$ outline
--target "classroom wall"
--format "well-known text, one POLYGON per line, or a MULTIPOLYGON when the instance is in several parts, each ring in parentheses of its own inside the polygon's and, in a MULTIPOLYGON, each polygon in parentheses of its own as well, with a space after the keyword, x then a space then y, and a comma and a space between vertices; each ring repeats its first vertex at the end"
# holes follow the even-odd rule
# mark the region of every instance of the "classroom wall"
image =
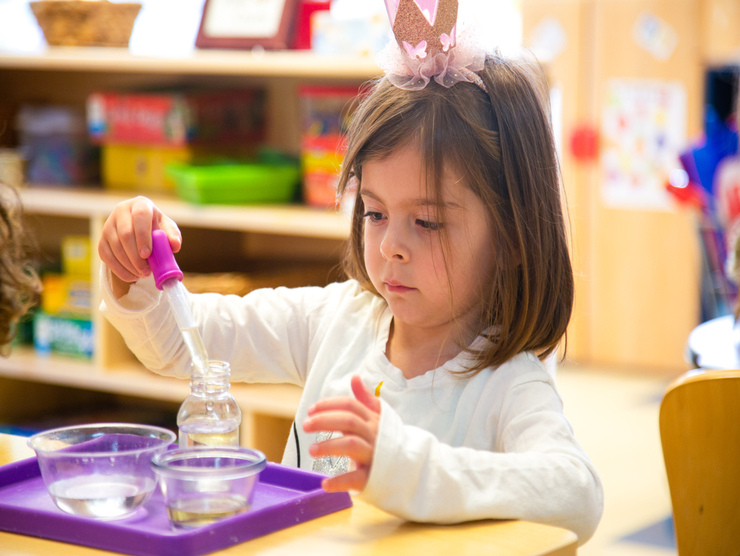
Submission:
POLYGON ((573 259, 577 274, 576 311, 569 334, 569 358, 593 365, 663 371, 684 370, 687 365, 684 354, 688 334, 700 321, 700 278, 701 259, 697 212, 677 203, 662 191, 670 159, 678 169, 677 151, 696 139, 702 128, 704 70, 711 64, 734 59, 740 51, 740 38, 726 22, 738 20, 739 4, 726 0, 524 0, 523 5, 523 40, 546 64, 552 84, 562 102, 562 168, 572 224, 573 259), (645 150, 656 149, 663 165, 646 167, 645 150), (587 147, 592 143, 595 148, 590 156, 587 147), (581 147, 574 152, 573 141, 581 147))

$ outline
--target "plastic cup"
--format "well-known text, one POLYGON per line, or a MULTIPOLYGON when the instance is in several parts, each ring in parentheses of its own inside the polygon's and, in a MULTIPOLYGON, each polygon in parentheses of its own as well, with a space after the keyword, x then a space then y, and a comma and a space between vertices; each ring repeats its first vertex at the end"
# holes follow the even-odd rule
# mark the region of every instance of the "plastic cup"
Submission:
POLYGON ((259 474, 266 467, 266 457, 257 450, 234 447, 204 447, 172 450, 158 455, 152 459, 151 465, 157 475, 171 524, 178 529, 197 527, 210 524, 225 518, 245 512, 250 509, 259 474))

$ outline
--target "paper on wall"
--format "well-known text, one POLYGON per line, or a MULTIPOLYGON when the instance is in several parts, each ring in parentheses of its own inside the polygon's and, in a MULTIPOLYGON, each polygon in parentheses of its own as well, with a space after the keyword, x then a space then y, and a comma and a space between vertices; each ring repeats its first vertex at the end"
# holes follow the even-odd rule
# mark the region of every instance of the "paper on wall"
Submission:
POLYGON ((645 210, 672 210, 673 206, 665 185, 671 171, 681 166, 678 157, 680 150, 686 146, 687 108, 686 88, 678 82, 642 79, 626 79, 607 81, 602 111, 601 134, 601 198, 606 207, 645 210))

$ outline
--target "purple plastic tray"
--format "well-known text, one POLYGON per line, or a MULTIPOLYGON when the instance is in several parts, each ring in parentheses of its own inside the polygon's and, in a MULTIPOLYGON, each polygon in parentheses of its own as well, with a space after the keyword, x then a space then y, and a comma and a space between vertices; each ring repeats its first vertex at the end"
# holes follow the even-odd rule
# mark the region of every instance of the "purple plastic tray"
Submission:
POLYGON ((170 525, 161 493, 158 487, 147 503, 132 516, 117 521, 104 521, 74 516, 58 509, 51 499, 42 480, 36 457, 0 467, 0 530, 50 539, 139 556, 175 555, 180 556, 199 556, 221 549, 352 506, 352 500, 347 493, 326 493, 321 488, 322 475, 269 463, 260 475, 250 511, 212 524, 189 530, 174 530, 170 525))

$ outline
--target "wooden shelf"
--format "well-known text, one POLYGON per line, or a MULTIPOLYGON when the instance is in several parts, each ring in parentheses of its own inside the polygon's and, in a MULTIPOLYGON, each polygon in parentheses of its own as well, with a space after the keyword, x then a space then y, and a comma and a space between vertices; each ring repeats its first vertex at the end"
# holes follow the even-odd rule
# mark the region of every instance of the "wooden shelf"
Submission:
MULTIPOLYGON (((31 348, 15 347, 9 358, 0 358, 0 377, 18 380, 149 399, 180 404, 190 392, 188 380, 157 375, 146 370, 141 365, 133 364, 112 368, 100 368, 90 361, 54 355, 40 356, 31 348)), ((294 385, 284 384, 254 384, 232 383, 231 392, 242 410, 241 441, 243 445, 259 447, 271 461, 280 461, 281 456, 287 434, 299 403, 302 389, 294 385)))
MULTIPOLYGON (((31 348, 14 348, 10 357, 0 359, 0 376, 13 379, 57 385, 176 402, 181 402, 189 394, 189 384, 187 380, 158 375, 145 370, 141 365, 134 364, 113 368, 99 368, 91 361, 55 355, 41 356, 31 348)), ((231 391, 243 410, 255 413, 266 413, 274 416, 293 419, 302 389, 296 386, 285 384, 254 384, 232 383, 231 391)))
POLYGON ((222 50, 195 50, 185 57, 160 57, 136 56, 123 48, 67 47, 51 47, 43 51, 31 54, 0 51, 0 68, 30 70, 70 71, 160 74, 223 75, 266 77, 290 77, 295 78, 363 80, 373 78, 381 73, 373 57, 337 56, 319 56, 307 51, 270 51, 261 52, 222 50))
MULTIPOLYGON (((317 209, 299 205, 241 205, 237 206, 195 205, 170 197, 152 196, 153 202, 180 225, 206 228, 316 238, 345 239, 349 236, 350 223, 348 217, 336 211, 317 209)), ((89 189, 39 186, 22 189, 20 193, 25 210, 29 213, 85 218, 107 218, 117 203, 136 196, 137 192, 112 192, 100 189, 89 189)))
MULTIPOLYGON (((53 47, 37 53, 0 52, 0 98, 11 107, 31 101, 82 106, 91 92, 104 89, 179 87, 195 86, 214 89, 247 86, 264 87, 267 95, 267 145, 289 152, 298 152, 300 147, 298 87, 304 82, 362 82, 381 74, 373 58, 322 57, 309 52, 262 52, 198 50, 180 58, 135 56, 126 49, 106 48, 53 47)), ((149 195, 162 211, 190 232, 188 258, 191 266, 237 268, 250 259, 337 265, 342 245, 350 230, 349 217, 334 210, 323 210, 297 205, 248 205, 232 206, 194 205, 169 196, 149 195)), ((55 393, 43 384, 181 404, 189 392, 189 381, 156 375, 137 362, 113 327, 97 311, 93 311, 94 355, 93 361, 39 355, 32 349, 14 349, 9 358, 0 358, 0 377, 18 380, 22 391, 33 391, 24 382, 38 383, 37 391, 49 394, 40 403, 56 404, 55 393)), ((93 187, 42 186, 33 184, 20 190, 21 201, 42 250, 52 256, 59 253, 62 236, 86 234, 96 243, 104 223, 117 203, 135 196, 135 191, 116 191, 93 187)), ((242 410, 241 443, 264 451, 270 460, 279 462, 302 391, 293 385, 233 383, 231 389, 242 410)), ((100 304, 97 251, 93 249, 91 267, 93 286, 92 307, 100 304)), ((11 413, 24 413, 27 405, 21 397, 7 391, 0 404, 7 403, 11 413)))

